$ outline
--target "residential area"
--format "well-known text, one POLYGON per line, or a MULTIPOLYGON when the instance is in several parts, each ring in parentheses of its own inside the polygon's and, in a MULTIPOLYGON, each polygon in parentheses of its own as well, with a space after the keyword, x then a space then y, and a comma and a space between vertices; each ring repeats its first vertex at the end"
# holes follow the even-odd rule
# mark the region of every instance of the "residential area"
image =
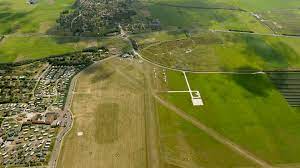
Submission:
MULTIPOLYGON (((70 59, 77 54, 70 54, 69 56, 49 58, 41 61, 42 66, 37 66, 19 65, 7 70, 3 69, 0 78, 0 94, 1 98, 0 107, 1 118, 0 141, 0 161, 2 165, 10 167, 13 166, 43 166, 48 164, 58 133, 63 131, 66 126, 70 126, 71 118, 67 117, 67 109, 65 109, 65 105, 71 81, 74 76, 88 65, 87 62, 93 62, 106 57, 108 52, 101 49, 94 53, 90 51, 80 55, 87 60, 80 64, 78 60, 80 57, 74 59, 70 59), (65 65, 64 59, 69 58, 70 61, 65 65), (23 74, 19 69, 23 69, 23 74), (30 72, 39 72, 37 73, 28 73, 30 72), (9 75, 11 74, 19 74, 17 75, 9 75)), ((35 60, 34 62, 28 64, 36 64, 35 60)))

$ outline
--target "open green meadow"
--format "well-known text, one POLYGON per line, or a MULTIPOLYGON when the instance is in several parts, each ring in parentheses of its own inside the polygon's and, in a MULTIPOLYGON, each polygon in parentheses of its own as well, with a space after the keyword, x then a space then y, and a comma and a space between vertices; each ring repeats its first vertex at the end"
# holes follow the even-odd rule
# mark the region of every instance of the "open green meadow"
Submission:
POLYGON ((300 66, 300 51, 298 46, 300 43, 300 39, 298 38, 275 37, 271 36, 263 36, 248 34, 241 34, 202 32, 200 36, 178 40, 162 42, 146 47, 142 50, 142 56, 147 59, 153 62, 169 67, 180 69, 196 71, 221 71, 244 70, 285 70, 298 69, 300 66))
MULTIPOLYGON (((220 133, 262 159, 273 164, 287 164, 300 162, 299 152, 300 148, 299 142, 300 138, 300 113, 295 109, 291 108, 283 97, 271 82, 266 75, 232 75, 210 74, 188 74, 188 78, 192 89, 200 91, 202 98, 204 102, 204 106, 192 106, 190 95, 187 93, 163 93, 162 97, 187 113, 220 133)), ((177 73, 176 80, 184 80, 182 73, 177 73)), ((168 77, 168 81, 175 76, 175 72, 168 77)), ((183 85, 175 86, 176 82, 172 87, 177 89, 183 85)), ((187 90, 185 86, 179 90, 187 90)))
POLYGON ((239 7, 247 10, 256 11, 264 11, 278 9, 294 9, 299 7, 300 5, 300 1, 296 0, 284 0, 286 1, 278 0, 239 0, 230 0, 232 1, 234 5, 239 6, 239 7))
POLYGON ((286 9, 286 10, 283 9, 281 10, 266 11, 261 13, 260 14, 265 21, 266 19, 265 23, 273 30, 277 33, 281 34, 296 35, 300 35, 300 21, 299 23, 300 17, 300 12, 298 9, 290 10, 286 9))
POLYGON ((157 102, 157 112, 159 116, 160 140, 161 152, 162 168, 194 167, 251 167, 256 166, 252 162, 244 158, 230 149, 215 140, 199 129, 197 128, 187 121, 184 120, 178 116, 172 111, 157 102))
POLYGON ((65 53, 74 51, 79 50, 85 47, 86 46, 88 46, 87 42, 72 42, 60 43, 58 39, 51 37, 40 37, 35 36, 31 37, 10 37, 6 39, 0 43, 0 62, 13 62, 25 60, 30 59, 37 59, 46 57, 50 55, 62 54, 65 53))
POLYGON ((299 31, 300 23, 298 23, 300 2, 296 0, 288 0, 283 3, 281 0, 268 0, 264 1, 256 0, 203 0, 176 0, 172 1, 168 0, 160 0, 156 1, 147 1, 146 6, 151 16, 160 20, 162 25, 163 29, 183 29, 191 31, 202 29, 232 30, 247 31, 251 31, 259 33, 270 33, 274 32, 282 34, 289 34, 298 35, 299 31), (261 20, 251 15, 252 12, 260 15, 261 20))
POLYGON ((97 46, 104 46, 109 47, 122 48, 128 45, 127 42, 117 37, 115 38, 100 39, 92 38, 62 37, 40 36, 24 37, 12 36, 4 39, 0 44, 0 63, 13 62, 21 61, 25 60, 34 59, 44 58, 53 55, 57 55, 66 53, 70 52, 79 51, 85 48, 97 46))
POLYGON ((179 39, 184 39, 187 37, 185 33, 182 31, 157 31, 159 32, 154 32, 142 34, 138 34, 134 35, 131 37, 132 39, 136 40, 139 45, 140 48, 146 47, 150 45, 154 45, 159 43, 162 41, 171 41, 179 39))
MULTIPOLYGON (((207 29, 230 30, 251 31, 263 33, 267 33, 270 31, 252 16, 249 13, 238 10, 214 9, 207 9, 206 5, 199 6, 199 8, 192 6, 188 6, 179 4, 173 5, 169 5, 158 3, 152 3, 147 5, 151 16, 160 20, 163 29, 181 29, 192 30, 207 29)), ((219 8, 218 6, 215 7, 219 8)))
POLYGON ((155 2, 179 5, 190 5, 206 7, 221 7, 228 8, 232 7, 239 8, 249 11, 263 11, 275 9, 289 9, 293 8, 294 9, 299 7, 300 6, 300 2, 297 0, 285 0, 284 2, 281 0, 263 0, 265 1, 257 0, 171 0, 157 0, 153 1, 153 0, 149 2, 155 2))
POLYGON ((59 15, 64 9, 70 9, 75 0, 38 0, 36 4, 31 5, 27 3, 27 0, 0 0, 0 34, 6 34, 18 32, 19 33, 34 33, 38 32, 40 33, 44 33, 54 26, 59 15))

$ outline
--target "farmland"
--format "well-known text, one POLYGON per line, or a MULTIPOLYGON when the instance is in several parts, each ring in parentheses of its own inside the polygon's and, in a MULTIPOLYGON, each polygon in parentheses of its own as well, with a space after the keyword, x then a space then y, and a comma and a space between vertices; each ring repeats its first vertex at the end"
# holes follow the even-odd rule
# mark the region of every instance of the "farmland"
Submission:
MULTIPOLYGON (((54 39, 56 38, 40 37, 11 37, 7 39, 0 43, 0 62, 12 62, 24 60, 29 59, 36 59, 46 57, 50 55, 62 54, 67 52, 76 51, 76 47, 77 43, 72 43, 60 44, 54 39)), ((78 43, 79 44, 77 48, 77 50, 83 49, 84 45, 78 43)))
POLYGON ((213 29, 226 30, 233 29, 231 30, 251 31, 263 33, 268 33, 269 31, 268 29, 259 23, 256 19, 246 12, 231 10, 202 9, 200 9, 190 7, 181 7, 164 5, 157 3, 159 4, 155 4, 149 5, 149 11, 152 17, 157 18, 160 20, 163 29, 178 29, 194 30, 196 31, 200 29, 213 29))
POLYGON ((267 0, 263 1, 257 0, 243 0, 239 1, 235 1, 234 3, 235 5, 248 10, 255 11, 265 11, 275 9, 292 9, 296 8, 300 6, 300 2, 296 0, 288 0, 283 3, 282 2, 281 0, 267 0))
POLYGON ((38 59, 47 57, 53 55, 58 55, 81 50, 85 48, 92 47, 103 46, 112 47, 112 46, 116 47, 121 48, 127 45, 122 39, 118 38, 102 39, 90 38, 68 37, 54 37, 36 36, 28 37, 12 36, 0 42, 0 63, 15 62, 33 59, 38 59))
POLYGON ((74 2, 73 0, 57 0, 53 1, 43 0, 39 0, 38 3, 32 5, 27 3, 25 0, 17 0, 13 1, 7 0, 2 0, 0 3, 0 34, 19 33, 45 33, 54 26, 59 15, 62 10, 70 8, 74 2))
POLYGON ((288 9, 295 8, 299 7, 300 3, 299 1, 295 0, 287 0, 283 4, 281 0, 267 0, 263 1, 257 0, 238 0, 240 1, 232 0, 200 0, 202 1, 196 0, 184 0, 186 1, 180 0, 172 0, 174 1, 166 0, 157 0, 159 1, 154 1, 156 2, 172 4, 179 5, 190 5, 206 7, 218 7, 229 8, 231 7, 244 9, 250 11, 263 11, 275 9, 288 9))
MULTIPOLYGON (((55 25, 60 12, 71 7, 74 2, 71 0, 58 0, 52 1, 44 0, 40 0, 35 4, 30 4, 25 0, 15 0, 17 1, 2 0, 0 3, 0 36, 5 35, 3 39, 0 40, 0 62, 12 62, 30 59, 35 59, 49 56, 50 55, 60 54, 76 50, 88 46, 88 45, 83 43, 79 44, 73 42, 61 44, 59 40, 54 37, 42 36, 49 32, 55 25)), ((64 41, 72 41, 71 38, 65 38, 64 41)))
POLYGON ((296 9, 294 10, 290 10, 286 9, 288 10, 283 10, 265 11, 260 13, 264 20, 266 20, 265 23, 274 31, 279 34, 296 35, 300 35, 300 30, 299 32, 300 24, 298 21, 300 18, 300 11, 296 9))
POLYGON ((290 105, 296 107, 300 105, 299 102, 299 73, 295 72, 291 73, 286 72, 288 73, 272 73, 268 74, 270 78, 273 83, 278 89, 282 94, 290 105))

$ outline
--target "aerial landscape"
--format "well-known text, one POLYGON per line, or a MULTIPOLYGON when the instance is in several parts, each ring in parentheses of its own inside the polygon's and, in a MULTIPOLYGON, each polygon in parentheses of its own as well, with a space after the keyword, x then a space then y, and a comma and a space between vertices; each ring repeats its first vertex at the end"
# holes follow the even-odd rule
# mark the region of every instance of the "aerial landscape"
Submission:
POLYGON ((47 168, 300 168, 300 0, 294 0, 0 0, 0 168, 22 168, 26 167, 47 168))

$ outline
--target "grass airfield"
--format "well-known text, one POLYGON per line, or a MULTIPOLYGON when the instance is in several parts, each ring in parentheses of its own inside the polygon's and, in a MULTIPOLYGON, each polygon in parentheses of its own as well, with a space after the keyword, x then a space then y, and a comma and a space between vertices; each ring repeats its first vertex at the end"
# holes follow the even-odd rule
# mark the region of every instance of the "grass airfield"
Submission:
MULTIPOLYGON (((74 118, 74 125, 64 141, 58 166, 63 168, 90 167, 143 167, 158 168, 241 167, 260 167, 255 163, 212 136, 177 114, 173 110, 154 100, 153 94, 157 94, 163 99, 196 120, 202 123, 260 159, 276 167, 299 166, 300 116, 299 109, 290 107, 288 103, 265 75, 211 74, 200 74, 186 73, 192 88, 200 91, 205 105, 201 107, 193 107, 188 93, 165 93, 169 90, 187 90, 182 73, 165 70, 166 76, 161 68, 134 60, 121 60, 116 58, 92 66, 81 74, 78 80, 72 107, 74 118)), ((299 0, 288 0, 284 2, 277 0, 260 1, 256 0, 173 0, 142 2, 144 12, 160 20, 162 25, 162 31, 133 35, 142 46, 141 55, 151 62, 176 69, 195 71, 227 71, 298 70, 300 66, 300 39, 296 37, 279 37, 272 35, 272 31, 252 16, 250 12, 260 13, 279 34, 286 33, 297 34, 300 26, 298 22, 290 19, 298 17, 299 13, 296 8, 300 6, 299 0), (230 28, 245 31, 253 31, 258 34, 247 34, 228 32, 212 32, 211 30, 228 31, 230 28), (229 10, 228 8, 242 9, 248 11, 229 10)), ((53 37, 41 37, 54 26, 60 12, 71 7, 74 1, 61 1, 41 0, 35 5, 29 5, 20 0, 13 1, 1 0, 0 5, 0 34, 10 34, 0 42, 0 62, 13 62, 31 59, 36 59, 78 50, 88 46, 118 44, 121 48, 125 42, 119 39, 103 40, 69 40, 65 38, 59 40, 53 37)))
POLYGON ((265 36, 246 34, 237 34, 214 32, 203 32, 199 35, 194 37, 155 43, 153 45, 149 45, 142 49, 142 53, 144 58, 152 62, 172 68, 193 71, 228 71, 251 70, 289 70, 298 69, 300 66, 300 53, 297 44, 300 44, 300 39, 296 38, 265 36))
POLYGON ((62 168, 101 167, 133 167, 140 168, 146 166, 146 152, 147 152, 145 136, 145 115, 144 108, 148 106, 144 100, 144 79, 143 74, 136 69, 138 65, 133 65, 129 62, 125 63, 120 62, 117 58, 91 66, 80 74, 74 95, 72 107, 72 112, 75 119, 73 127, 70 133, 65 138, 58 166, 62 168), (83 136, 78 136, 78 132, 82 132, 83 136))
POLYGON ((160 135, 161 157, 162 162, 161 164, 163 168, 194 167, 238 167, 257 167, 257 165, 246 159, 212 138, 202 131, 197 128, 187 121, 183 119, 177 115, 171 110, 167 108, 159 103, 157 103, 157 111, 159 118, 160 135))
POLYGON ((253 75, 215 74, 199 74, 187 73, 188 80, 193 90, 199 90, 204 102, 204 106, 193 107, 188 93, 165 93, 169 90, 187 90, 182 73, 163 69, 139 61, 135 59, 120 60, 116 58, 94 66, 87 70, 87 74, 80 77, 77 84, 72 109, 75 119, 74 126, 64 142, 58 167, 73 167, 87 165, 91 167, 105 166, 144 167, 148 161, 147 142, 158 140, 159 158, 159 166, 165 168, 192 167, 261 167, 254 162, 245 157, 200 129, 189 121, 176 114, 173 110, 157 101, 152 100, 149 106, 143 97, 147 94, 158 94, 161 98, 218 133, 258 158, 273 166, 282 167, 297 164, 300 159, 298 155, 300 147, 297 143, 300 139, 300 134, 296 133, 299 128, 300 114, 298 110, 290 107, 279 92, 266 76, 262 74, 253 75), (149 137, 144 126, 145 118, 143 110, 151 106, 157 116, 157 137, 149 137), (144 74, 151 78, 152 84, 145 85, 142 69, 152 69, 144 74), (81 162, 84 158, 90 162, 81 162), (81 136, 77 136, 79 132, 83 132, 81 136), (166 75, 167 82, 163 81, 166 75))
MULTIPOLYGON (((280 166, 280 165, 298 163, 300 160, 298 153, 300 146, 296 144, 300 139, 300 135, 297 131, 299 128, 300 114, 297 109, 290 107, 283 97, 270 81, 266 75, 244 75, 212 74, 189 74, 187 75, 192 89, 200 91, 202 98, 204 102, 204 106, 193 106, 190 97, 188 93, 160 93, 161 97, 171 103, 175 106, 203 123, 234 142, 258 157, 273 165, 280 166)), ((178 82, 185 80, 181 72, 167 72, 167 79, 166 90, 187 90, 187 86, 184 86, 184 82, 178 82)))

